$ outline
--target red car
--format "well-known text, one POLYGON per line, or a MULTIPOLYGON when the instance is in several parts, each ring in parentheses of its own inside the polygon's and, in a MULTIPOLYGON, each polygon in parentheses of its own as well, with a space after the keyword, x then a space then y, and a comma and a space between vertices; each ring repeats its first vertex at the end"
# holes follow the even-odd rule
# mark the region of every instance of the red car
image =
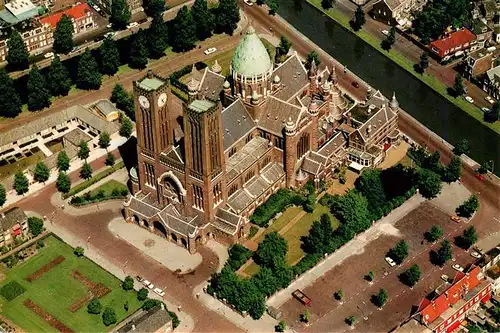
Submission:
POLYGON ((475 176, 476 178, 482 181, 484 181, 484 179, 485 179, 483 175, 479 173, 478 172, 475 176))
POLYGON ((359 88, 359 86, 360 86, 358 82, 354 81, 353 80, 352 84, 355 88, 359 88))

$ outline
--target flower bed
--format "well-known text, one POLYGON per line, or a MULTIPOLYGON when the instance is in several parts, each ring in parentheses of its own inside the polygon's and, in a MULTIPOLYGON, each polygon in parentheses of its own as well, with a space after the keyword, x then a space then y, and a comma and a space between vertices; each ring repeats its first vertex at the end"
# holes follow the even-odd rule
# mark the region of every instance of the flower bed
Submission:
POLYGON ((25 288, 17 282, 15 281, 11 281, 3 286, 0 290, 0 295, 4 297, 7 301, 10 301, 21 295, 25 292, 25 288))
POLYGON ((74 333, 74 331, 67 327, 62 323, 31 300, 27 299, 23 302, 24 306, 25 306, 44 319, 51 326, 58 330, 59 332, 68 333, 74 333))
POLYGON ((77 311, 89 301, 93 298, 101 298, 108 294, 111 290, 105 286, 101 283, 97 283, 97 284, 89 279, 84 275, 77 270, 73 270, 71 274, 74 278, 83 284, 89 289, 89 293, 71 305, 68 309, 73 313, 77 311))
POLYGON ((43 266, 34 273, 30 275, 25 279, 29 282, 30 282, 34 281, 38 279, 53 268, 61 263, 65 260, 65 257, 61 256, 59 256, 47 264, 43 266))

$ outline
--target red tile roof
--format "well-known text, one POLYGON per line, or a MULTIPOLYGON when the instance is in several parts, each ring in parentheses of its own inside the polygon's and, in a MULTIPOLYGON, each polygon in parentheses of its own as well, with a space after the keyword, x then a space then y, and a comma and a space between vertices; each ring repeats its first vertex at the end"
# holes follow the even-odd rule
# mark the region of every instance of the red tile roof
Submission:
POLYGON ((469 30, 465 28, 458 31, 450 33, 447 37, 440 39, 431 42, 431 49, 433 48, 437 49, 437 53, 441 56, 444 56, 446 51, 448 51, 456 47, 461 47, 465 44, 475 40, 476 36, 469 30))
POLYGON ((63 14, 65 14, 70 17, 74 18, 75 20, 84 17, 88 15, 86 14, 92 11, 86 2, 81 4, 77 5, 63 11, 58 12, 51 15, 44 17, 40 20, 42 24, 50 24, 53 29, 55 29, 57 24, 61 18, 63 14))

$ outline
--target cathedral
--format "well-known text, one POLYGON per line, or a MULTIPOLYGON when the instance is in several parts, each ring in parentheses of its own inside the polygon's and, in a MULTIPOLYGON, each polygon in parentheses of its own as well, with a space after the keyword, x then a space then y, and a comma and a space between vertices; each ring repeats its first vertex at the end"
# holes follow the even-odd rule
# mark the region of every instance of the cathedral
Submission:
POLYGON ((346 166, 360 172, 363 168, 377 165, 384 159, 386 150, 398 142, 397 117, 399 106, 394 95, 390 102, 379 92, 368 91, 365 100, 357 101, 347 95, 338 84, 336 67, 329 66, 320 71, 314 62, 306 69, 296 53, 292 55, 276 67, 256 32, 251 26, 243 36, 234 53, 228 78, 221 75, 222 69, 217 62, 201 71, 192 74, 187 84, 188 101, 175 111, 178 100, 172 93, 168 80, 149 71, 143 79, 134 82, 134 96, 136 120, 138 165, 130 170, 132 196, 124 203, 127 222, 139 225, 195 253, 198 245, 212 239, 228 244, 234 244, 248 235, 249 228, 248 217, 277 190, 284 187, 299 187, 312 180, 317 187, 320 181, 328 179, 337 167, 346 166))

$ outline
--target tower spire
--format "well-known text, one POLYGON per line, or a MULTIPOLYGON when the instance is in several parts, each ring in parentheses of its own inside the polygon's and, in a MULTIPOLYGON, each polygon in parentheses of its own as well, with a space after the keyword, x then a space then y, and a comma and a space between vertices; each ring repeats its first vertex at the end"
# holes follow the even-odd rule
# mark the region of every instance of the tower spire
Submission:
POLYGON ((396 98, 395 92, 393 92, 393 96, 391 101, 390 104, 390 108, 393 110, 397 110, 399 107, 399 103, 396 98))

